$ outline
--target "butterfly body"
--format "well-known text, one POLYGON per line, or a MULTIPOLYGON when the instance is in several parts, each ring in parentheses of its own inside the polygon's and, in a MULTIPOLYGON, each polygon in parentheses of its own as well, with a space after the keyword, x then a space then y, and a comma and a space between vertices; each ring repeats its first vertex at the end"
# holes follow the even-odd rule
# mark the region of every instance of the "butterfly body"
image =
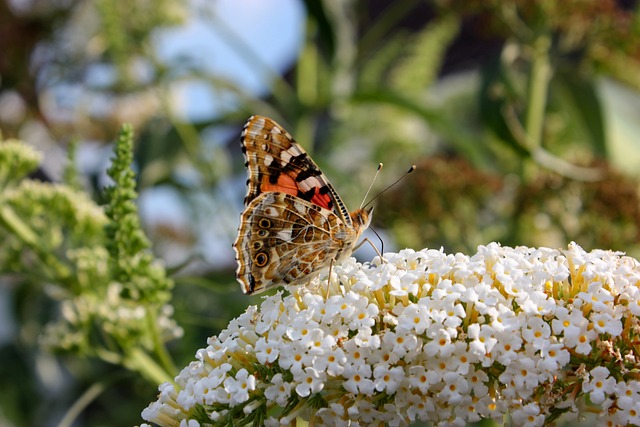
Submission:
POLYGON ((275 286, 305 283, 319 274, 332 263, 339 263, 351 255, 361 234, 369 225, 371 209, 359 209, 350 213, 335 190, 314 162, 286 131, 273 120, 260 116, 252 116, 245 125, 241 139, 245 162, 249 175, 247 183, 248 188, 238 234, 234 247, 238 264, 237 277, 245 294, 258 293, 275 286))

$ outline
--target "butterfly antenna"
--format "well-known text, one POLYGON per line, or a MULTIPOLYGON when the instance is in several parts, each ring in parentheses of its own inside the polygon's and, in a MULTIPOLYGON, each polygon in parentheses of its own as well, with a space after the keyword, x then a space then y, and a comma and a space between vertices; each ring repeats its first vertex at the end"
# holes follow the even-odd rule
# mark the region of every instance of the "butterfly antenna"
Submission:
POLYGON ((381 249, 380 254, 384 254, 384 242, 380 235, 379 234, 373 227, 369 227, 370 230, 374 233, 381 243, 381 249))
POLYGON ((366 193, 360 206, 361 210, 365 205, 366 207, 365 202, 372 188, 379 173, 383 166, 383 163, 379 163, 377 170, 366 193))
MULTIPOLYGON (((370 204, 376 199, 387 191, 393 187, 406 177, 409 174, 415 170, 416 170, 416 165, 412 165, 406 173, 404 174, 394 182, 388 186, 383 190, 377 194, 363 206, 361 207, 364 208, 370 204)), ((378 170, 379 171, 381 165, 378 170)), ((377 172, 376 175, 377 177, 377 172)))

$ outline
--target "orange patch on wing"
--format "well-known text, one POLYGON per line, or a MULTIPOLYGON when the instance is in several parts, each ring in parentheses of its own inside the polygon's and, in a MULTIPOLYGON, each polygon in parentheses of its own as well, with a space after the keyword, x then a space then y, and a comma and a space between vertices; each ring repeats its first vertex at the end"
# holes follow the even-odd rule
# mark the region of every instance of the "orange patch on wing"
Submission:
POLYGON ((313 203, 326 209, 331 209, 330 204, 331 206, 331 199, 329 195, 327 194, 321 194, 319 193, 319 189, 316 188, 314 192, 315 193, 312 197, 310 201, 313 203))
POLYGON ((278 175, 277 184, 270 184, 268 176, 263 176, 262 182, 259 189, 263 192, 281 192, 289 194, 297 197, 298 191, 298 186, 293 178, 284 174, 278 175))

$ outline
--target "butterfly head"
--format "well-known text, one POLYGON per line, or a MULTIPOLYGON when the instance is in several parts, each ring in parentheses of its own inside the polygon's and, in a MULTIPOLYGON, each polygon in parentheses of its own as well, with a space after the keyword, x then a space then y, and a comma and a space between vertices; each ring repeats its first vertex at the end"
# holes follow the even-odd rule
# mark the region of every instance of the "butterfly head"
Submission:
POLYGON ((353 227, 361 232, 369 227, 372 217, 373 207, 366 208, 361 208, 354 211, 350 213, 351 221, 352 219, 353 227))

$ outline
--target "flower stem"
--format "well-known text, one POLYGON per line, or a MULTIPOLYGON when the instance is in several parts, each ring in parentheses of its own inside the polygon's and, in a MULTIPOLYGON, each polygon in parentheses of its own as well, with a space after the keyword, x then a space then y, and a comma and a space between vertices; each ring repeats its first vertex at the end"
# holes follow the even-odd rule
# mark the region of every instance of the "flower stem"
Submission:
POLYGON ((130 369, 141 373, 146 379, 155 384, 161 384, 165 382, 169 382, 173 383, 172 375, 167 372, 154 360, 144 351, 141 349, 136 347, 129 352, 124 364, 130 369))
POLYGON ((84 410, 87 407, 107 388, 107 382, 99 382, 91 385, 73 404, 67 411, 62 419, 58 424, 58 427, 68 427, 72 426, 79 416, 84 410))
POLYGON ((154 343, 154 350, 160 361, 166 373, 170 373, 173 377, 177 373, 177 369, 166 348, 163 342, 159 328, 156 320, 157 318, 154 312, 147 310, 147 321, 152 331, 152 335, 154 343))
POLYGON ((551 76, 551 70, 548 53, 551 43, 549 35, 545 33, 537 37, 533 44, 533 61, 530 79, 529 94, 529 107, 527 113, 525 126, 527 137, 527 142, 531 145, 528 147, 532 152, 542 145, 542 138, 546 105, 547 101, 548 87, 551 76))

